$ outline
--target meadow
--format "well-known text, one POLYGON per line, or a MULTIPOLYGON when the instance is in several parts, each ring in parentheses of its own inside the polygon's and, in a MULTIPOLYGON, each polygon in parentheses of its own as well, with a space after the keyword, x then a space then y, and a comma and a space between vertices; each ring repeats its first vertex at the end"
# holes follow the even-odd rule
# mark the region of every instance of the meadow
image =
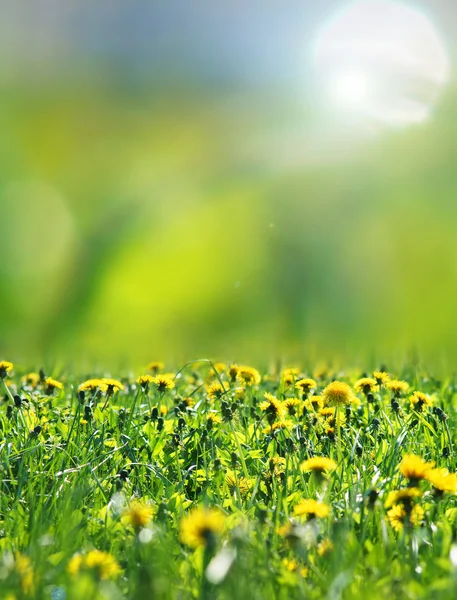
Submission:
POLYGON ((380 364, 376 371, 340 370, 330 364, 286 365, 275 364, 262 368, 201 360, 174 369, 158 361, 114 379, 106 373, 32 372, 5 360, 0 362, 0 373, 3 398, 0 408, 0 599, 50 598, 54 600, 144 598, 173 599, 366 598, 454 598, 457 592, 455 436, 456 377, 437 379, 413 361, 394 371, 380 364))

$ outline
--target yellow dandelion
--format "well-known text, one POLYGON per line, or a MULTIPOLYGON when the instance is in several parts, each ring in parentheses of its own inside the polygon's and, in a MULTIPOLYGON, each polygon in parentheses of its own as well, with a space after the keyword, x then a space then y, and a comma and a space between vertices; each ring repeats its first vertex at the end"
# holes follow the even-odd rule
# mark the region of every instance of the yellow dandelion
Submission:
POLYGON ((295 424, 292 420, 288 419, 282 419, 280 420, 275 422, 268 427, 263 430, 263 433, 267 434, 267 435, 280 430, 286 430, 288 431, 292 429, 295 425, 295 424))
POLYGON ((32 372, 23 376, 21 381, 24 386, 29 386, 33 388, 37 387, 40 381, 40 376, 38 373, 32 372))
POLYGON ((395 531, 400 532, 404 526, 417 526, 421 524, 424 518, 424 511, 420 506, 416 505, 409 511, 406 510, 402 504, 393 506, 387 513, 388 520, 391 526, 395 531))
POLYGON ((318 544, 317 551, 318 555, 322 557, 327 555, 334 550, 334 546, 332 542, 329 538, 325 538, 318 544))
POLYGON ((259 405, 260 410, 266 413, 269 422, 271 422, 282 417, 284 413, 284 408, 282 403, 273 395, 265 391, 264 395, 265 401, 261 402, 259 405))
POLYGON ((136 381, 143 389, 147 390, 150 384, 153 383, 153 378, 150 374, 146 374, 138 377, 136 381))
POLYGON ((136 529, 142 528, 149 524, 152 519, 154 514, 154 510, 152 506, 146 502, 141 500, 133 500, 130 504, 124 514, 125 521, 130 524, 136 529))
POLYGON ((161 361, 152 361, 147 365, 147 369, 153 373, 156 374, 164 370, 165 366, 165 364, 161 361))
POLYGON ((386 387, 396 395, 394 396, 399 396, 403 393, 407 392, 409 388, 409 384, 407 382, 400 380, 390 380, 386 383, 386 387))
POLYGON ((294 515, 299 517, 303 516, 309 519, 320 518, 324 518, 330 515, 330 507, 325 503, 317 501, 313 499, 305 499, 295 506, 293 510, 294 515))
POLYGON ((224 387, 223 386, 220 382, 216 381, 209 385, 207 391, 208 397, 212 399, 213 400, 219 399, 224 395, 225 391, 224 387))
POLYGON ((387 383, 390 379, 390 377, 388 373, 384 371, 374 371, 373 373, 373 377, 376 381, 378 385, 386 385, 387 383))
POLYGON ((416 411, 421 412, 425 406, 429 408, 433 406, 433 401, 428 395, 424 393, 419 391, 415 391, 410 397, 410 407, 416 411))
POLYGON ((354 395, 350 386, 343 382, 338 381, 334 381, 325 388, 322 396, 323 398, 324 405, 337 406, 351 404, 354 400, 354 395))
POLYGON ((304 461, 300 467, 302 472, 312 472, 320 474, 327 473, 336 469, 337 466, 336 462, 329 458, 325 457, 320 457, 316 456, 304 461))
POLYGON ((318 395, 314 396, 311 396, 304 401, 304 407, 308 410, 312 412, 316 412, 323 408, 323 401, 322 396, 318 395))
POLYGON ((290 367, 283 369, 283 370, 281 374, 281 378, 284 384, 288 386, 294 384, 297 380, 300 374, 300 369, 296 367, 290 367))
POLYGON ((207 422, 210 426, 219 424, 223 421, 220 415, 214 412, 210 412, 206 415, 207 417, 207 422))
POLYGON ((217 362, 213 364, 213 366, 215 371, 220 374, 227 370, 227 366, 225 363, 221 362, 217 362))
POLYGON ((164 393, 167 391, 172 390, 175 386, 174 378, 168 374, 158 375, 154 376, 152 382, 156 388, 159 393, 164 393))
POLYGON ((457 475, 453 473, 449 473, 447 469, 443 468, 429 469, 426 474, 425 479, 430 482, 433 487, 436 491, 441 492, 457 493, 457 475))
POLYGON ((119 381, 115 379, 109 378, 102 378, 102 382, 106 388, 106 394, 109 396, 113 395, 115 392, 122 391, 124 388, 123 384, 119 381))
POLYGON ((62 390, 63 388, 63 383, 54 379, 51 377, 46 377, 44 382, 45 388, 45 393, 49 395, 53 393, 56 390, 62 390))
POLYGON ((418 498, 422 496, 422 492, 418 488, 414 487, 410 487, 402 489, 391 491, 388 495, 384 505, 387 509, 388 508, 395 505, 401 504, 406 506, 410 505, 418 498))
POLYGON ((376 379, 372 378, 365 377, 360 379, 354 384, 354 388, 357 392, 366 394, 375 392, 378 388, 376 379))
POLYGON ((78 390, 83 392, 87 391, 93 393, 97 391, 101 393, 106 392, 107 388, 106 384, 103 383, 102 379, 98 378, 93 378, 95 379, 90 379, 86 381, 79 385, 78 390))
POLYGON ((413 482, 425 479, 428 471, 434 467, 434 462, 427 463, 420 457, 413 454, 409 454, 404 456, 399 466, 399 470, 402 476, 413 482))
POLYGON ((4 379, 13 369, 14 366, 13 363, 8 361, 4 360, 0 361, 0 379, 4 379))
POLYGON ((68 572, 73 576, 77 575, 82 571, 86 571, 94 573, 98 579, 106 580, 115 578, 121 571, 121 568, 115 558, 109 553, 95 549, 90 551, 85 554, 76 554, 70 560, 67 567, 68 572))
POLYGON ((317 384, 315 380, 310 378, 299 379, 295 384, 295 388, 299 390, 302 394, 306 395, 310 393, 309 392, 317 387, 317 384))
POLYGON ((19 577, 21 588, 25 595, 32 595, 35 590, 35 574, 30 557, 20 553, 16 553, 14 560, 15 571, 19 577))
POLYGON ((196 548, 200 546, 212 546, 219 535, 223 532, 225 521, 224 515, 219 509, 205 508, 200 507, 193 510, 180 521, 180 537, 182 542, 192 548, 196 548))
POLYGON ((236 378, 239 383, 245 387, 256 385, 260 384, 261 378, 260 373, 255 368, 247 366, 239 366, 237 376, 236 378))
POLYGON ((232 382, 236 381, 240 367, 238 365, 234 364, 232 364, 229 368, 227 372, 227 373, 229 377, 232 382))
POLYGON ((228 471, 225 477, 225 482, 231 494, 238 493, 242 496, 245 496, 249 494, 251 487, 251 482, 246 478, 242 476, 237 476, 233 471, 228 471))
POLYGON ((283 457, 278 456, 274 456, 269 459, 268 463, 270 471, 272 471, 274 475, 278 477, 283 473, 285 472, 286 464, 286 459, 283 457))
POLYGON ((301 406, 302 402, 302 401, 296 398, 288 398, 282 402, 282 405, 286 413, 292 416, 296 414, 299 410, 301 406))

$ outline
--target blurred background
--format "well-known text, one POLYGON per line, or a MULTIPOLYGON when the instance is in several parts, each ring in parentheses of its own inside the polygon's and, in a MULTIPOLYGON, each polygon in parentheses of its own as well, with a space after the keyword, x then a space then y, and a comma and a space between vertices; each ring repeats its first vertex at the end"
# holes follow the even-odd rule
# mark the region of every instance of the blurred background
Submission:
POLYGON ((437 356, 455 353, 457 281, 457 89, 454 78, 457 4, 454 0, 401 1, 293 0, 210 1, 144 0, 92 2, 88 0, 0 0, 0 358, 29 362, 39 357, 92 358, 102 362, 145 361, 163 357, 179 361, 202 356, 252 361, 286 355, 349 353, 386 354, 413 347, 437 356))

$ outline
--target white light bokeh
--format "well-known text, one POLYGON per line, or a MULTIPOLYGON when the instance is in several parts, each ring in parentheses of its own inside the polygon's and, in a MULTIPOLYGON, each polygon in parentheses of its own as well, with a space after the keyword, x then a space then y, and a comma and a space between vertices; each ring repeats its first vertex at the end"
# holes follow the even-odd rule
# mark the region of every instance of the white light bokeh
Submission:
POLYGON ((353 113, 365 120, 393 127, 400 127, 424 121, 429 117, 444 87, 449 82, 450 70, 449 57, 439 31, 424 13, 401 2, 390 0, 359 0, 349 4, 345 9, 324 25, 317 37, 314 50, 314 63, 323 94, 334 109, 353 113))

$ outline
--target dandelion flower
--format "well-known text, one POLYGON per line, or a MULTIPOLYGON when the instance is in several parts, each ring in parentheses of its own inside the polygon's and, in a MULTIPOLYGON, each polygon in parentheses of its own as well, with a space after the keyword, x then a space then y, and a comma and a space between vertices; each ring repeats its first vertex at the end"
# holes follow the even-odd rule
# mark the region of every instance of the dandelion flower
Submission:
POLYGON ((266 413, 268 421, 271 422, 282 417, 284 413, 284 408, 282 403, 273 395, 267 392, 265 392, 264 396, 266 400, 260 403, 259 406, 260 410, 266 413))
POLYGON ((180 525, 180 537, 182 542, 192 548, 196 548, 200 546, 212 546, 218 536, 222 533, 224 528, 225 518, 222 512, 216 509, 206 508, 196 508, 181 520, 180 525))
POLYGON ((325 538, 318 544, 317 551, 318 555, 322 557, 323 556, 325 556, 334 550, 334 546, 332 542, 329 538, 325 538))
POLYGON ((0 361, 0 379, 4 379, 7 375, 9 373, 12 371, 14 366, 13 363, 8 361, 4 360, 0 361))
POLYGON ((374 371, 373 373, 373 377, 376 381, 378 385, 385 385, 390 379, 390 377, 388 373, 384 371, 374 371))
POLYGON ((434 467, 434 462, 427 463, 420 457, 413 454, 409 454, 404 456, 399 466, 399 470, 401 474, 412 482, 416 482, 425 479, 428 471, 434 467))
POLYGON ((312 472, 316 473, 321 474, 335 470, 337 468, 337 464, 332 459, 325 457, 312 457, 302 463, 300 467, 302 472, 312 472))
POLYGON ((172 376, 168 374, 158 375, 153 378, 153 383, 159 393, 163 393, 174 388, 175 384, 174 380, 172 376))
POLYGON ((334 381, 328 385, 324 390, 322 397, 323 397, 324 405, 339 406, 351 404, 354 400, 354 396, 351 387, 347 384, 343 382, 338 381, 334 381))
POLYGON ((25 595, 33 595, 35 588, 35 574, 30 557, 20 553, 16 553, 14 561, 15 570, 19 577, 21 588, 25 595))
POLYGON ((453 473, 449 473, 448 469, 442 468, 438 468, 434 469, 430 469, 426 474, 425 479, 430 482, 435 490, 439 492, 444 492, 457 493, 457 475, 453 473))
POLYGON ((299 409, 302 403, 300 399, 294 398, 285 399, 282 403, 284 409, 287 414, 292 415, 296 414, 296 413, 299 409))
POLYGON ((131 524, 135 529, 143 528, 151 521, 154 514, 154 510, 152 506, 144 501, 138 500, 133 500, 130 504, 124 514, 125 519, 127 523, 131 524))
POLYGON ((97 391, 101 393, 106 392, 107 388, 106 384, 104 383, 102 379, 98 378, 93 378, 95 379, 90 379, 86 381, 79 385, 78 390, 83 392, 87 391, 93 393, 97 391))
POLYGON ((330 515, 330 507, 326 504, 322 502, 319 502, 313 499, 305 499, 295 506, 293 510, 294 515, 299 517, 302 516, 306 517, 309 519, 320 518, 324 518, 330 515))
POLYGON ((409 512, 400 504, 392 507, 387 513, 388 520, 391 526, 395 531, 400 532, 404 526, 416 526, 420 525, 424 518, 424 511, 420 506, 416 505, 409 512))
POLYGON ((238 365, 234 364, 232 364, 229 368, 227 372, 227 373, 229 377, 232 382, 236 381, 240 367, 238 365))
POLYGON ((295 384, 295 388, 299 390, 303 395, 305 395, 309 394, 309 392, 317 387, 317 385, 315 380, 310 378, 299 379, 295 384))
POLYGON ((256 369, 252 367, 246 366, 242 366, 238 368, 237 378, 236 376, 238 382, 245 387, 256 385, 260 384, 261 378, 260 373, 256 369))
POLYGON ((76 554, 70 560, 67 567, 68 572, 74 576, 78 575, 81 571, 88 571, 94 573, 98 578, 103 580, 115 578, 121 571, 119 564, 113 556, 109 553, 95 549, 90 551, 86 554, 76 554))
POLYGON ((27 374, 22 377, 22 384, 25 386, 29 386, 34 389, 37 387, 40 381, 40 376, 38 373, 32 372, 27 374))
POLYGON ((421 491, 416 487, 410 487, 402 489, 391 491, 388 495, 384 505, 387 509, 388 508, 395 505, 401 504, 407 506, 412 504, 414 500, 422 496, 421 491))
POLYGON ((372 393, 377 390, 377 383, 376 379, 372 378, 365 377, 358 380, 354 385, 355 390, 360 393, 369 394, 367 393, 372 393))
POLYGON ((143 389, 143 390, 147 391, 149 387, 150 384, 153 383, 153 376, 149 375, 150 374, 146 374, 138 377, 136 381, 143 389))
POLYGON ((386 383, 387 390, 388 389, 393 392, 396 397, 399 397, 402 393, 406 393, 407 392, 409 388, 409 384, 407 382, 400 380, 391 380, 386 383))
POLYGON ((246 496, 250 491, 251 487, 251 483, 247 478, 237 475, 231 471, 228 471, 225 477, 225 482, 231 494, 238 492, 242 496, 246 496))
POLYGON ((415 391, 410 397, 410 407, 418 412, 422 412, 424 407, 432 407, 433 403, 432 399, 425 393, 419 391, 415 391))
POLYGON ((46 377, 45 382, 44 380, 45 387, 45 391, 47 395, 51 395, 55 390, 62 390, 63 388, 63 383, 60 382, 50 377, 46 377))
POLYGON ((115 392, 123 390, 124 388, 123 384, 119 381, 115 379, 109 378, 104 378, 103 377, 102 382, 106 387, 106 394, 109 396, 113 395, 115 392))
POLYGON ((165 367, 164 363, 161 361, 152 361, 147 365, 147 369, 155 374, 156 374, 160 371, 162 371, 165 367))
POLYGON ((216 381, 217 382, 214 382, 210 385, 209 386, 207 390, 208 397, 213 400, 220 399, 223 395, 225 392, 224 388, 220 382, 216 381))

